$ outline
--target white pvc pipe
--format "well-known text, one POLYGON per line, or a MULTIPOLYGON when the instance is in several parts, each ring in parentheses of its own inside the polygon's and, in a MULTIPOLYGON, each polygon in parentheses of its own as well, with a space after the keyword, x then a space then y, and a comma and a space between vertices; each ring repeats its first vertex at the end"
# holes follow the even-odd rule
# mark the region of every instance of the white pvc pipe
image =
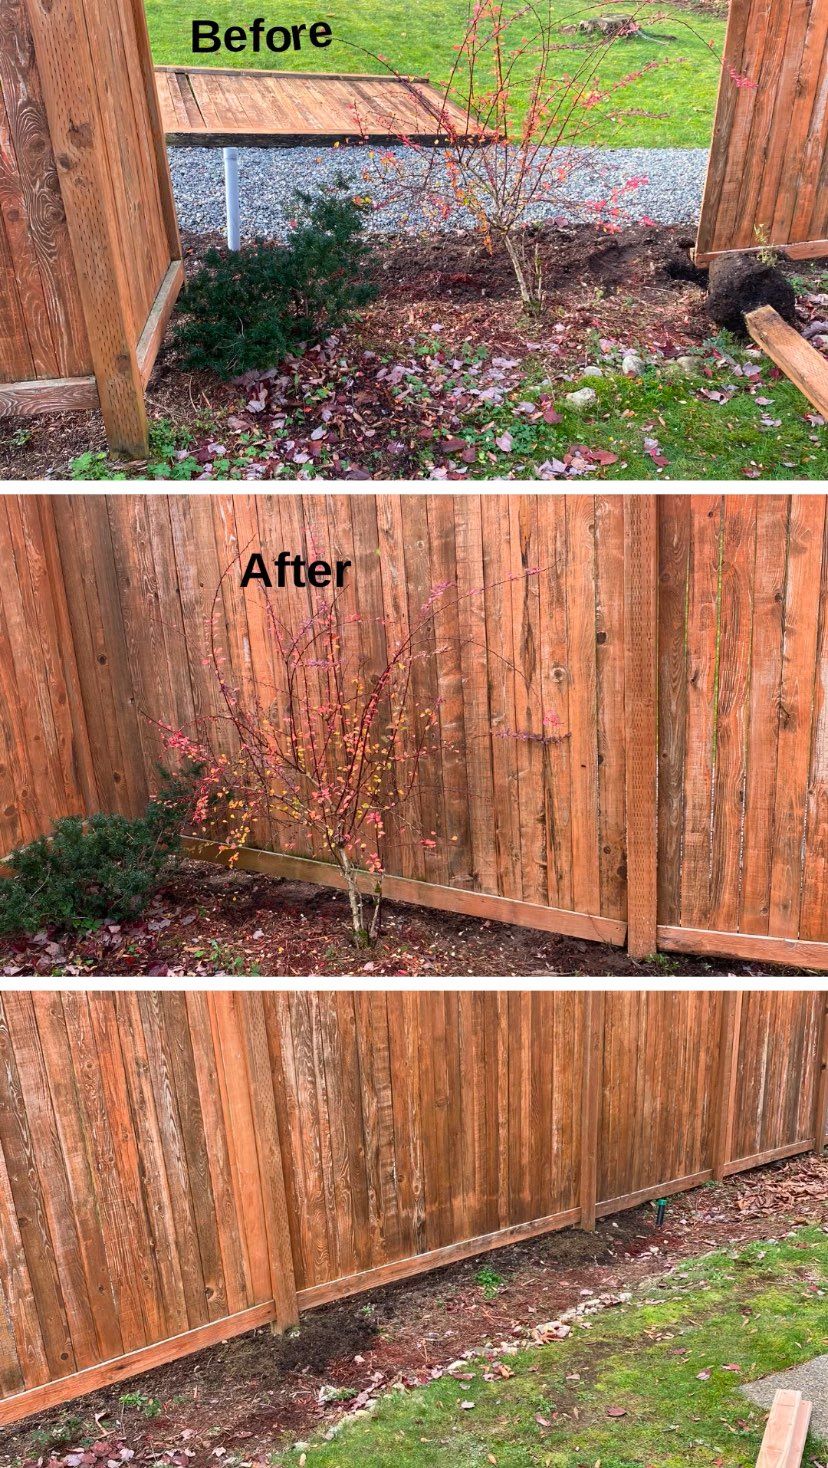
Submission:
POLYGON ((240 211, 238 153, 238 148, 223 148, 224 164, 227 229, 227 238, 228 248, 232 251, 238 251, 240 247, 240 211))

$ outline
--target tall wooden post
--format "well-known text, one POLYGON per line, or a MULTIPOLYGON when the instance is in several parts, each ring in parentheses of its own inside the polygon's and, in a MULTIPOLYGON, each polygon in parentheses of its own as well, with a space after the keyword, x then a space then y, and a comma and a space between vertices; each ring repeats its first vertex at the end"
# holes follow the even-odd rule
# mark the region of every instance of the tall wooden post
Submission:
POLYGON ((657 944, 657 706, 658 686, 657 657, 658 634, 658 524, 656 496, 649 494, 624 495, 626 799, 628 926, 628 951, 633 958, 644 958, 655 952, 657 944))
POLYGON ((91 52, 80 0, 26 0, 29 19, 74 260, 101 407, 111 449, 135 459, 148 454, 148 428, 137 351, 137 335, 129 308, 129 291, 117 242, 111 192, 106 172, 106 155, 91 52))

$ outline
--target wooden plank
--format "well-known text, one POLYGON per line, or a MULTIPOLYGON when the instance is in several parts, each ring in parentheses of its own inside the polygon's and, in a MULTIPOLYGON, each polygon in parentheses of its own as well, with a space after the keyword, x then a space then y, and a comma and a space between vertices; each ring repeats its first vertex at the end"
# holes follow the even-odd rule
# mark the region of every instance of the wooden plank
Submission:
POLYGON ((657 703, 658 671, 658 524, 656 496, 636 494, 624 496, 624 611, 625 668, 626 806, 628 949, 633 958, 644 958, 656 949, 658 840, 657 823, 658 712, 657 703))
POLYGON ((678 923, 680 918, 681 861, 684 816, 683 794, 688 684, 686 634, 687 599, 692 528, 690 495, 667 495, 662 498, 659 509, 659 668, 658 696, 659 716, 658 811, 658 916, 661 923, 678 923))
MULTIPOLYGON (((626 941, 626 922, 601 916, 547 907, 497 896, 387 875, 384 881, 384 893, 387 899, 493 919, 498 921, 620 945, 626 941)), ((185 837, 184 848, 193 859, 210 861, 227 866, 233 854, 235 866, 243 870, 258 871, 344 890, 344 881, 338 869, 331 864, 246 847, 231 854, 219 844, 185 837)), ((371 878, 366 874, 358 880, 367 892, 371 887, 371 878)))
POLYGON ((0 1401, 0 1426, 7 1426, 34 1413, 43 1413, 62 1403, 155 1368, 270 1323, 275 1318, 272 1302, 255 1306, 239 1315, 197 1327, 175 1337, 143 1347, 129 1354, 88 1368, 0 1401))
POLYGON ((673 1196, 684 1191, 688 1191, 701 1186, 712 1178, 712 1169, 703 1169, 696 1173, 675 1179, 669 1179, 608 1199, 599 1201, 596 1208, 596 1217, 600 1219, 622 1211, 637 1207, 654 1199, 673 1196))
POLYGON ((776 1390, 757 1462, 757 1468, 800 1468, 808 1433, 812 1409, 812 1403, 803 1399, 801 1391, 785 1390, 776 1390))
POLYGON ((771 306, 763 306, 745 315, 745 323, 751 337, 826 419, 828 419, 828 363, 796 330, 785 322, 771 306))
POLYGON ((140 460, 148 454, 148 430, 133 327, 128 284, 113 215, 114 206, 105 162, 103 136, 93 66, 86 39, 85 24, 76 0, 61 0, 45 7, 40 0, 26 0, 52 142, 58 162, 61 187, 99 395, 111 448, 140 460))
POLYGON ((597 761, 598 757, 595 592, 595 510, 593 496, 573 495, 566 498, 567 540, 566 582, 570 680, 569 689, 573 906, 592 913, 600 911, 600 889, 597 761))
MULTIPOLYGON (((55 371, 47 373, 38 366, 37 376, 76 378, 90 373, 92 362, 54 154, 32 42, 25 0, 8 0, 4 7, 4 36, 0 54, 0 83, 9 132, 5 166, 11 194, 19 201, 19 220, 9 239, 18 260, 21 250, 35 258, 39 284, 27 264, 22 278, 28 331, 42 339, 46 351, 45 326, 33 325, 32 318, 43 301, 56 361, 55 371)), ((33 355, 37 361, 41 354, 36 348, 33 355)))
POLYGON ((377 1288, 405 1278, 411 1278, 435 1268, 440 1268, 470 1257, 567 1227, 578 1222, 581 1211, 577 1208, 542 1219, 534 1220, 502 1229, 490 1234, 435 1248, 425 1253, 372 1268, 364 1273, 298 1291, 299 1310, 311 1309, 365 1290, 377 1288))
POLYGON ((282 1157, 261 995, 249 992, 242 999, 257 1149, 259 1154, 259 1175, 265 1209, 275 1320, 282 1330, 298 1320, 295 1279, 291 1252, 282 1157))
POLYGON ((681 924, 699 929, 707 924, 709 911, 713 797, 715 765, 716 687, 722 535, 722 501, 720 496, 694 495, 691 501, 692 536, 687 619, 687 691, 684 778, 684 828, 681 869, 681 924))
POLYGON ((66 411, 90 411, 99 409, 100 401, 97 384, 94 377, 76 377, 78 378, 41 379, 0 384, 0 419, 18 416, 27 417, 66 411))
POLYGON ((780 717, 784 614, 790 508, 789 496, 761 495, 757 497, 756 536, 752 598, 753 603, 750 705, 747 730, 745 808, 742 843, 739 930, 755 934, 769 932, 773 821, 780 717))
POLYGON ((769 933, 786 939, 799 936, 803 860, 807 815, 807 799, 812 748, 818 639, 818 604, 813 597, 813 588, 820 585, 826 512, 826 495, 794 495, 791 503, 784 619, 784 638, 779 710, 779 728, 772 842, 773 854, 771 877, 769 933))
POLYGON ((747 727, 749 714, 752 649, 752 586, 756 547, 756 506, 753 497, 727 496, 724 502, 716 722, 716 780, 713 794, 709 926, 717 931, 738 928, 741 864, 747 772, 747 727))
POLYGON ((714 932, 705 929, 659 925, 657 930, 658 946, 666 951, 685 953, 698 956, 707 954, 783 965, 790 969, 802 969, 823 972, 828 971, 828 943, 814 942, 758 934, 714 932))
POLYGON ((138 342, 137 349, 137 359, 140 376, 144 387, 149 382, 157 356, 177 299, 185 283, 184 263, 176 258, 170 264, 138 342))
POLYGON ((817 1064, 817 1082, 815 1090, 814 1117, 814 1148, 820 1156, 828 1146, 828 999, 821 995, 819 1001, 821 1020, 818 1031, 817 1064))
POLYGON ((603 1057, 605 1014, 605 998, 599 990, 583 994, 583 1060, 581 1118, 580 1197, 580 1225, 584 1230, 593 1231, 595 1227, 598 1186, 598 1146, 602 1093, 603 1057))
POLYGON ((721 1022, 719 1040, 718 1073, 716 1086, 715 1125, 712 1168, 714 1178, 721 1179, 725 1174, 725 1168, 732 1158, 743 998, 742 992, 726 992, 722 997, 721 1022))
POLYGON ((808 806, 806 818, 806 844, 801 902, 799 936, 804 939, 828 940, 828 518, 827 514, 819 602, 819 628, 814 695, 813 735, 808 784, 808 806))

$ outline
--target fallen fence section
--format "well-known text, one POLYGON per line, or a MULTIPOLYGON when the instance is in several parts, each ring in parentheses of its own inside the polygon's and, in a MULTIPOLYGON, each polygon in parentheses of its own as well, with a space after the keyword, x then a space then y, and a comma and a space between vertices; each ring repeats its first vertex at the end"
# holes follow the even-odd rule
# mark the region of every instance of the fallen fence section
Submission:
MULTIPOLYGON (((214 593, 242 547, 288 547, 354 563, 343 606, 343 646, 366 673, 379 674, 437 585, 453 588, 434 621, 433 655, 416 662, 412 695, 422 707, 439 707, 444 748, 419 771, 412 798, 413 824, 434 839, 422 844, 411 830, 389 828, 384 855, 389 897, 616 944, 644 957, 658 947, 828 971, 828 521, 825 495, 307 495, 1 497, 0 512, 0 850, 6 853, 68 813, 141 812, 164 755, 158 725, 195 731, 220 710, 209 660, 212 634, 230 682, 266 708, 284 699, 284 668, 274 655, 265 592, 227 575, 211 630, 214 593)), ((335 886, 338 876, 320 843, 297 846, 296 831, 275 820, 252 831, 241 866, 335 886)), ((276 592, 279 614, 296 629, 310 609, 304 592, 276 592)), ((228 725, 211 720, 229 753, 233 747, 228 725)), ((198 854, 218 859, 218 849, 202 840, 198 854)))
POLYGON ((580 1224, 779 1158, 823 1147, 826 1138, 828 1011, 825 993, 486 993, 469 993, 6 993, 0 997, 0 1423, 7 1423, 269 1322, 284 1329, 306 1309, 548 1231, 580 1224))

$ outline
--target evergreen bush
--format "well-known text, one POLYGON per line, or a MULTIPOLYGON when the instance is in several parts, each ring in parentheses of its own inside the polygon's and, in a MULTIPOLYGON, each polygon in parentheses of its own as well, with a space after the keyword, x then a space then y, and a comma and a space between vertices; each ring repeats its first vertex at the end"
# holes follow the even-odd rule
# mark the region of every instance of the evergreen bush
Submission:
POLYGON ((236 252, 211 249, 183 294, 174 338, 186 368, 215 371, 224 380, 273 367, 289 353, 318 342, 376 296, 376 288, 362 279, 368 253, 363 236, 366 206, 349 195, 340 179, 334 189, 317 196, 297 193, 294 224, 284 245, 258 240, 236 252))
POLYGON ((192 803, 193 781, 189 773, 174 779, 165 775, 161 789, 138 820, 118 815, 96 814, 85 820, 79 817, 61 818, 49 833, 14 851, 7 861, 12 875, 0 881, 0 933, 33 932, 49 926, 66 932, 89 929, 104 921, 120 922, 138 916, 158 887, 162 874, 179 849, 181 830, 192 803))

